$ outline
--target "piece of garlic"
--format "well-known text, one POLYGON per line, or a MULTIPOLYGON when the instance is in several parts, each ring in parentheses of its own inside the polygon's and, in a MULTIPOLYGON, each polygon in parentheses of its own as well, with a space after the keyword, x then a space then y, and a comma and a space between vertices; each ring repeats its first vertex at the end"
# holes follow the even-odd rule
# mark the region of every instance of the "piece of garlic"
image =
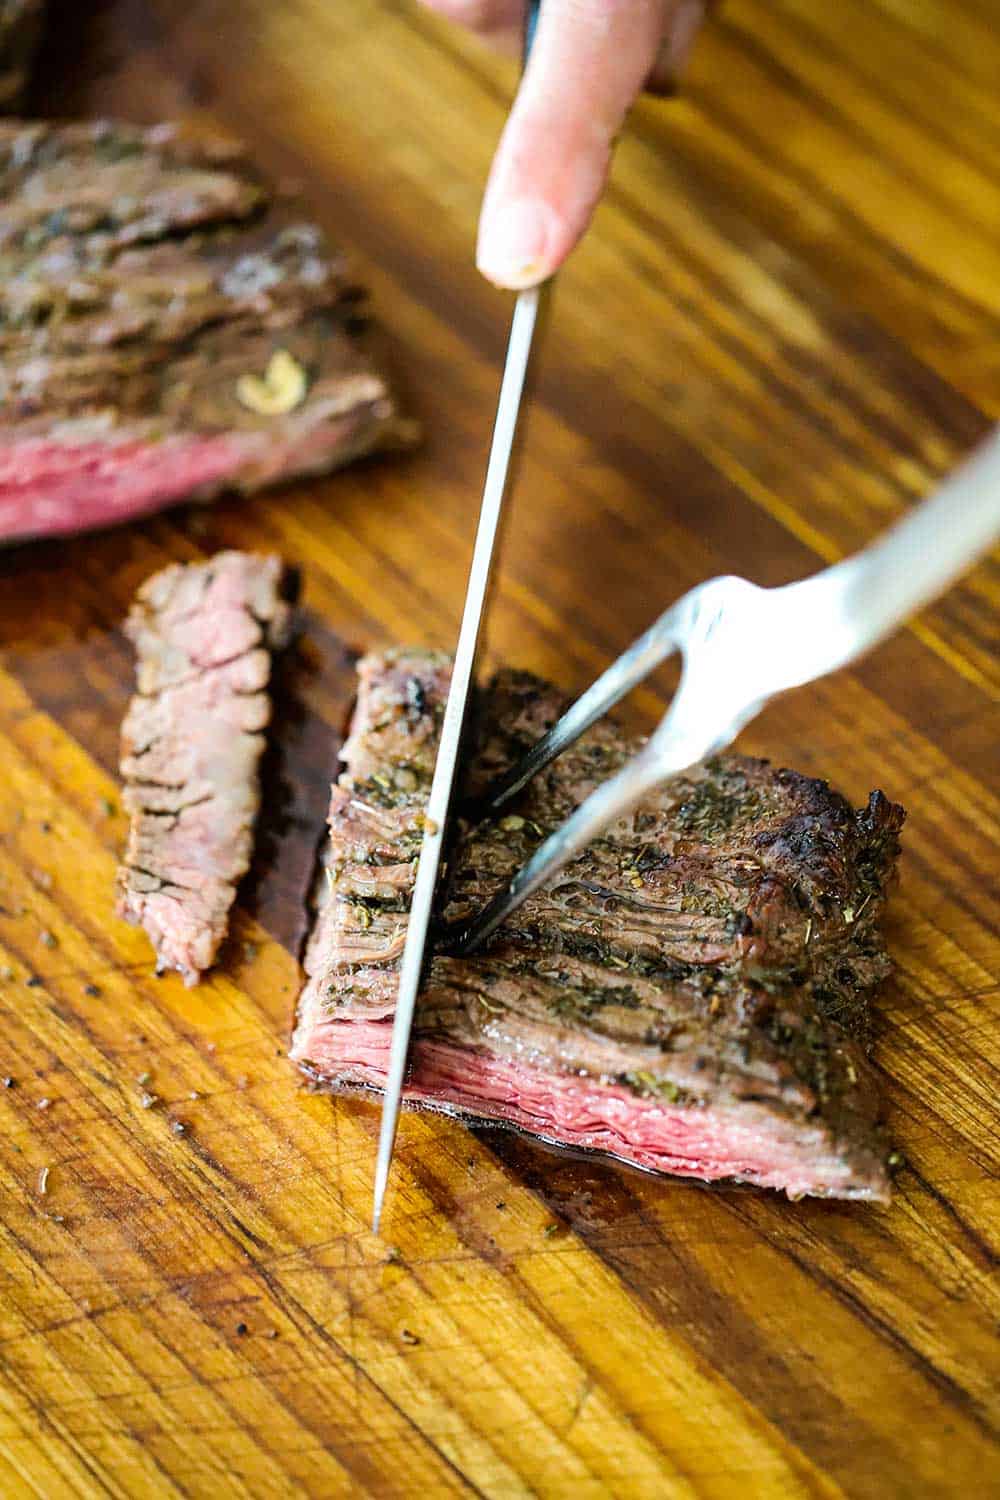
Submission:
POLYGON ((239 377, 236 388, 237 397, 241 404, 260 415, 285 415, 299 406, 305 398, 308 386, 306 370, 286 349, 278 349, 271 357, 264 375, 245 374, 239 377))

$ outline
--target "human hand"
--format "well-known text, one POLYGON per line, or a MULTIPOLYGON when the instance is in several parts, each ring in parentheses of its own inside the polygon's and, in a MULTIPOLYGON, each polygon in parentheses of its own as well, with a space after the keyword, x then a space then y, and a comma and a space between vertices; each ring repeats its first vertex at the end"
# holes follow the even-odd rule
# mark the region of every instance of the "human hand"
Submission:
MULTIPOLYGON (((498 286, 519 290, 551 276, 582 236, 605 185, 615 140, 631 104, 644 88, 669 93, 683 65, 710 0, 543 0, 535 39, 526 72, 494 158, 480 216, 476 263, 482 273, 498 286)), ((500 46, 510 46, 522 31, 525 0, 424 0, 432 9, 473 29, 500 46)))

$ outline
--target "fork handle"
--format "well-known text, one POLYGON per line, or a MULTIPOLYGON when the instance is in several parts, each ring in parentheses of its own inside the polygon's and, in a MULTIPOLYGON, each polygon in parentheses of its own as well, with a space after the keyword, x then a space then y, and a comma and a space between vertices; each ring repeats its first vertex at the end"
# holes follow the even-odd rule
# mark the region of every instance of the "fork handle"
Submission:
POLYGON ((811 578, 777 591, 803 607, 807 600, 820 620, 826 610, 832 610, 843 626, 825 669, 830 671, 868 651, 908 617, 938 597, 1000 539, 1000 431, 998 427, 955 472, 949 475, 931 497, 916 505, 903 519, 863 551, 811 578))

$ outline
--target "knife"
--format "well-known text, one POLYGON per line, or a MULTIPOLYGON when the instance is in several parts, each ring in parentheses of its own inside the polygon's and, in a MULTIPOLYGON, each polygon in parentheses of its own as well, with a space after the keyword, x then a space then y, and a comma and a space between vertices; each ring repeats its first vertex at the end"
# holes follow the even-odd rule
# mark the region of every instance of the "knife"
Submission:
MULTIPOLYGON (((462 620, 428 802, 402 961, 382 1110, 374 1187, 373 1232, 378 1233, 398 1124, 414 1012, 423 973, 425 952, 480 636, 498 530, 511 473, 511 463, 536 331, 541 321, 550 282, 519 292, 514 308, 462 620)), ((538 4, 529 4, 525 24, 524 59, 526 63, 537 20, 538 4)))

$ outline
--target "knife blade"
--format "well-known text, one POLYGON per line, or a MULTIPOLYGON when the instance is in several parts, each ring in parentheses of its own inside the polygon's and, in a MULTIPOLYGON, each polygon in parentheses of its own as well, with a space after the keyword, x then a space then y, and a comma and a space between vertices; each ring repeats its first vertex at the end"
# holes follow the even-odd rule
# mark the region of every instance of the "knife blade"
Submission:
MULTIPOLYGON (((414 1013, 422 979, 427 941, 466 717, 500 521, 511 474, 511 464, 536 332, 547 297, 549 282, 518 293, 512 318, 463 613, 437 757, 427 806, 401 967, 386 1083, 383 1096, 373 1200, 373 1232, 378 1233, 396 1137, 414 1013)), ((540 5, 538 0, 530 0, 525 11, 523 61, 525 66, 533 43, 540 5)))
POLYGON ((520 292, 514 308, 461 627, 428 802, 402 961, 382 1110, 374 1192, 373 1231, 378 1231, 395 1141, 415 1005, 421 983, 427 939, 468 704, 498 530, 511 471, 511 463, 534 339, 547 294, 548 283, 520 292))

